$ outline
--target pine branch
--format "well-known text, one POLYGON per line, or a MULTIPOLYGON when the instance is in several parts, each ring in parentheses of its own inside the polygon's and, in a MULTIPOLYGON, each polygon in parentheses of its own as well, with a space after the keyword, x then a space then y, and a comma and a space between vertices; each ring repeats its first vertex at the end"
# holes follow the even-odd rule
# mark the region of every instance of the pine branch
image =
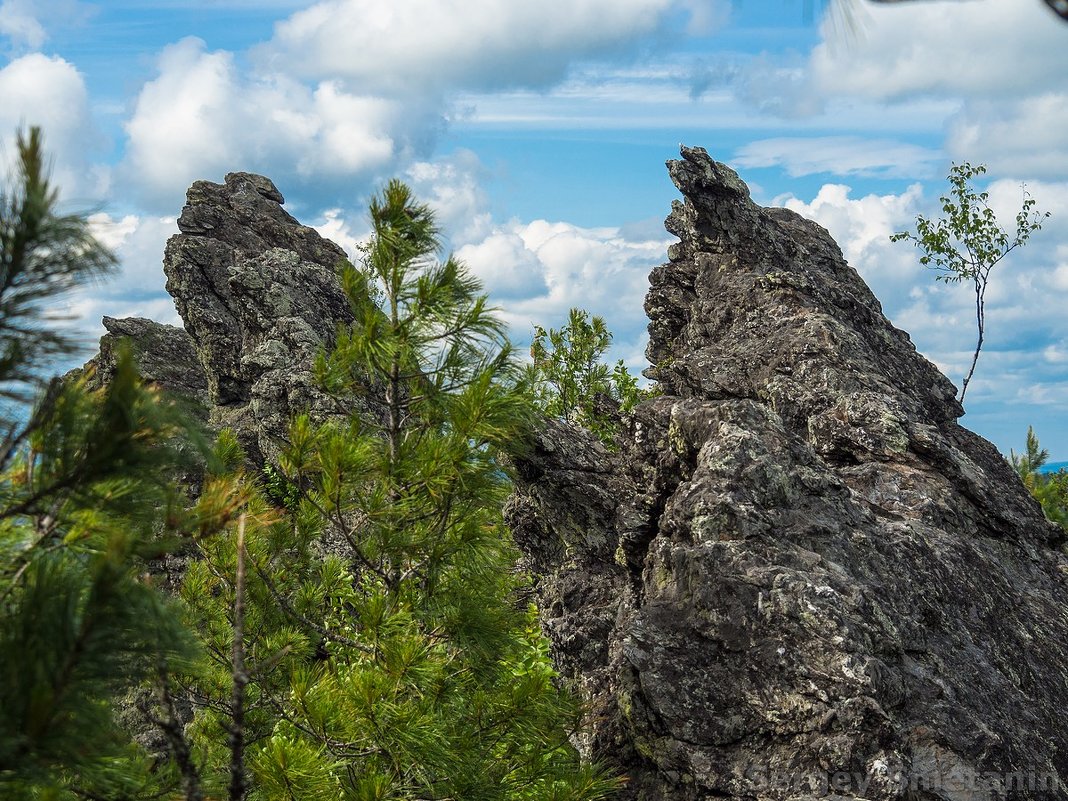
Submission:
POLYGON ((266 571, 253 560, 252 564, 257 573, 263 581, 269 592, 287 614, 325 639, 335 642, 346 647, 352 648, 367 654, 373 654, 374 650, 370 647, 321 626, 296 610, 279 590, 266 571))

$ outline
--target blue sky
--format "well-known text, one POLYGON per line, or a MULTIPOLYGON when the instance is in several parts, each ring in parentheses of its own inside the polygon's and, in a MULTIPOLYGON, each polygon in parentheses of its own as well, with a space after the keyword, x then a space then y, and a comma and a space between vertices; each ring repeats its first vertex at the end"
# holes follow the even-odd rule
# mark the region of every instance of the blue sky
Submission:
POLYGON ((97 231, 122 257, 122 275, 69 300, 91 342, 103 314, 178 321, 164 287, 161 256, 190 181, 244 169, 267 174, 278 184, 292 213, 350 249, 364 236, 366 199, 389 177, 403 177, 436 207, 455 251, 480 275, 521 341, 535 324, 559 325, 573 304, 603 315, 615 333, 613 356, 644 367, 646 277, 671 242, 661 224, 676 194, 662 165, 682 143, 701 146, 739 171, 760 203, 788 206, 825 225, 880 298, 888 315, 958 385, 969 363, 975 333, 968 290, 935 283, 907 246, 887 240, 921 213, 933 215, 952 161, 986 162, 992 204, 1009 221, 1019 206, 1021 182, 1053 217, 1033 240, 996 270, 988 296, 988 335, 962 422, 1007 449, 1021 447, 1029 423, 1056 459, 1068 459, 1068 54, 1068 29, 1037 0, 950 0, 880 5, 857 0, 309 0, 0 0, 0 158, 9 161, 17 125, 41 124, 55 158, 54 175, 71 207, 93 210, 97 231))

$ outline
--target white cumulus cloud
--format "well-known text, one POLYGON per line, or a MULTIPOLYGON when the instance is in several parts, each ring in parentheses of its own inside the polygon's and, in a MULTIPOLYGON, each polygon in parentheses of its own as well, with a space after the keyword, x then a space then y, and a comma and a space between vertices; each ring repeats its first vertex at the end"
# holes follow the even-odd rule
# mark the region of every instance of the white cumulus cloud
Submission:
POLYGON ((276 24, 272 39, 244 53, 209 49, 201 39, 187 38, 165 48, 158 57, 157 75, 142 86, 124 126, 127 136, 121 186, 155 211, 172 210, 191 181, 201 178, 219 180, 226 171, 244 169, 268 174, 279 183, 294 182, 316 210, 347 206, 354 197, 391 174, 408 172, 413 181, 451 118, 463 115, 461 93, 504 86, 541 90, 557 84, 585 59, 618 54, 687 19, 695 31, 717 25, 727 7, 724 0, 553 0, 539 3, 516 3, 509 0, 413 0, 401 3, 382 3, 370 0, 319 0, 276 24))
POLYGON ((409 166, 405 173, 405 178, 416 194, 434 210, 438 223, 453 248, 468 243, 485 236, 492 226, 492 218, 487 208, 488 201, 481 181, 488 174, 475 153, 468 150, 460 149, 446 156, 430 161, 419 161, 409 166))
POLYGON ((645 367, 644 352, 647 322, 643 309, 650 269, 665 260, 670 237, 636 238, 615 227, 588 228, 561 221, 535 220, 528 222, 513 221, 496 227, 482 240, 465 246, 457 252, 486 284, 492 299, 497 300, 518 341, 528 340, 534 326, 559 327, 565 323, 569 308, 577 307, 604 318, 614 337, 610 359, 623 358, 633 370, 645 367))
MULTIPOLYGON (((374 0, 323 0, 277 24, 272 41, 259 54, 272 65, 283 63, 308 77, 338 77, 361 89, 389 94, 515 86, 546 86, 560 79, 574 60, 615 51, 658 29, 668 11, 693 4, 673 0, 542 0, 538 2, 516 2, 512 0, 413 0, 385 3, 374 0)), ((699 25, 709 24, 714 15, 691 17, 699 25)))
POLYGON ((358 262, 361 254, 361 247, 369 241, 370 233, 368 226, 359 227, 341 208, 333 208, 325 211, 321 222, 314 224, 309 224, 322 236, 340 246, 346 253, 350 261, 358 262))
MULTIPOLYGON (((1068 177, 1068 91, 1047 91, 1035 95, 995 100, 979 100, 969 103, 950 120, 947 136, 947 149, 955 159, 986 163, 992 170, 1003 173, 1036 177, 1068 177)), ((1068 58, 1064 58, 1062 70, 1068 68, 1068 58)), ((1068 51, 1067 36, 1064 49, 1068 51)))
POLYGON ((195 179, 221 180, 224 173, 236 170, 264 171, 280 182, 288 178, 306 185, 318 182, 339 186, 349 181, 365 179, 407 153, 406 131, 411 127, 418 131, 427 126, 416 111, 386 98, 348 93, 334 81, 323 81, 311 87, 282 74, 259 76, 242 73, 232 52, 206 50, 203 41, 189 37, 165 49, 159 59, 159 76, 143 86, 126 129, 128 136, 124 176, 150 202, 161 208, 173 208, 186 188, 195 179))
POLYGON ((1068 94, 1063 77, 1068 73, 1068 48, 1064 26, 1041 3, 1016 0, 984 0, 972 2, 865 3, 857 9, 860 24, 846 34, 826 23, 822 28, 823 41, 813 49, 808 64, 806 90, 816 96, 852 98, 859 102, 884 101, 886 117, 891 119, 899 102, 921 96, 955 102, 957 108, 945 115, 946 149, 953 159, 987 163, 997 173, 1035 177, 1060 177, 1068 174, 1068 147, 1062 134, 1068 124, 1068 94))
POLYGON ((52 182, 61 188, 64 198, 86 205, 99 197, 107 186, 107 172, 91 166, 90 156, 100 142, 92 121, 84 78, 72 64, 61 58, 32 53, 12 60, 0 70, 0 157, 9 170, 15 156, 14 136, 17 129, 39 126, 43 130, 45 147, 53 165, 52 182))
POLYGON ((143 296, 163 296, 165 280, 162 268, 164 248, 167 239, 178 232, 175 217, 138 216, 130 214, 118 218, 104 212, 90 216, 91 229, 96 236, 115 251, 120 263, 120 272, 115 278, 104 285, 103 289, 110 294, 122 294, 143 296))
POLYGON ((544 268, 536 253, 528 248, 522 237, 515 230, 497 230, 478 243, 466 245, 460 248, 456 255, 479 277, 488 291, 497 302, 547 295, 548 290, 544 268))
POLYGON ((102 317, 143 317, 174 325, 182 324, 171 298, 166 292, 162 261, 165 241, 178 230, 174 217, 144 217, 133 214, 115 215, 105 212, 98 212, 88 216, 89 228, 93 235, 114 252, 118 260, 118 272, 105 280, 84 286, 66 295, 55 304, 56 311, 65 318, 64 325, 79 333, 84 339, 83 352, 64 368, 72 367, 88 358, 95 347, 95 339, 104 333, 102 317))

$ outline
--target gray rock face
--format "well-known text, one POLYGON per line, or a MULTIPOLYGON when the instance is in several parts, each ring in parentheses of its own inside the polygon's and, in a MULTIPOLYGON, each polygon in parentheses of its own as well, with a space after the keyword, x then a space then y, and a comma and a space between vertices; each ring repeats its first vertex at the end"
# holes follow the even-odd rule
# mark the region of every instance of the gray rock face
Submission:
MULTIPOLYGON (((675 204, 666 225, 681 240, 651 277, 649 357, 664 394, 638 408, 616 454, 582 431, 550 421, 533 452, 517 463, 518 483, 506 516, 537 577, 542 617, 560 671, 590 702, 582 751, 617 764, 629 777, 624 799, 778 799, 814 797, 927 801, 1068 798, 1060 782, 1068 780, 1068 613, 1063 531, 1049 523, 992 445, 959 426, 954 388, 882 314, 877 301, 822 228, 787 211, 756 207, 738 176, 696 148, 668 167, 686 201, 675 204)), ((343 251, 282 211, 280 193, 267 178, 235 172, 221 184, 196 182, 166 252, 164 271, 186 329, 106 317, 95 381, 108 380, 117 338, 131 338, 145 376, 189 399, 211 425, 234 427, 255 464, 271 457, 296 410, 325 416, 340 410, 314 386, 311 361, 351 313, 334 273, 343 251)))
MULTIPOLYGON (((199 416, 215 428, 232 427, 244 447, 252 465, 257 466, 274 456, 294 414, 307 411, 320 418, 343 412, 335 400, 320 391, 311 371, 316 354, 333 343, 337 326, 352 321, 351 310, 337 278, 337 265, 346 258, 342 249, 299 222, 282 209, 283 197, 268 178, 247 173, 230 173, 222 185, 199 180, 187 191, 187 202, 178 220, 179 233, 168 240, 164 258, 167 287, 183 320, 184 329, 139 319, 103 319, 108 332, 102 339, 100 354, 92 360, 97 382, 106 383, 114 367, 115 347, 120 338, 132 341, 143 375, 192 402, 199 416)), ((368 398, 352 401, 372 408, 368 398)))
POLYGON ((268 178, 246 173, 230 173, 222 185, 198 180, 187 192, 187 203, 178 220, 179 233, 168 240, 164 260, 167 287, 183 320, 184 330, 144 320, 104 318, 108 333, 101 339, 101 352, 93 361, 99 382, 106 382, 113 368, 115 343, 124 337, 132 340, 144 376, 195 402, 203 418, 215 428, 230 427, 235 431, 254 466, 274 455, 294 413, 309 412, 321 418, 339 412, 335 401, 318 390, 311 369, 318 351, 332 346, 337 325, 352 321, 351 309, 337 279, 337 265, 346 257, 341 248, 300 223, 282 209, 283 197, 268 178))
POLYGON ((141 318, 118 319, 104 316, 103 323, 107 333, 100 339, 99 352, 85 367, 92 367, 91 380, 94 386, 104 386, 111 381, 117 362, 117 349, 123 340, 131 343, 142 377, 157 384, 178 399, 186 402, 189 409, 203 421, 207 420, 210 405, 207 376, 197 356, 193 340, 184 329, 141 318))
POLYGON ((756 207, 739 176, 698 149, 685 149, 668 170, 686 201, 675 204, 666 225, 680 240, 650 278, 650 372, 665 394, 639 407, 618 455, 609 454, 583 432, 550 423, 534 452, 518 465, 519 482, 506 515, 539 580, 540 607, 559 668, 591 703, 583 750, 621 766, 630 777, 624 799, 790 798, 943 799, 1065 798, 1068 778, 1068 613, 1063 531, 1048 521, 993 445, 960 426, 954 388, 882 314, 879 304, 823 228, 789 211, 756 207))
POLYGON ((180 232, 168 241, 163 262, 168 287, 207 374, 213 423, 234 427, 254 462, 273 454, 291 416, 303 410, 325 415, 333 411, 331 402, 318 391, 310 369, 317 351, 332 343, 336 324, 352 321, 350 307, 337 281, 337 265, 346 257, 341 248, 300 223, 282 209, 283 197, 267 178, 246 173, 230 173, 222 185, 199 180, 188 189, 186 205, 177 221, 180 232))

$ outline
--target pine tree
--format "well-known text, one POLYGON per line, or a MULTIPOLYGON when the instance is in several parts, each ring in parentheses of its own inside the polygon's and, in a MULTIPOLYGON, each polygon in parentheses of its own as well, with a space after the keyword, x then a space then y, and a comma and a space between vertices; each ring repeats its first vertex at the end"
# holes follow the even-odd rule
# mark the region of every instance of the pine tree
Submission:
POLYGON ((1033 428, 1029 426, 1027 434, 1025 450, 1021 455, 1010 449, 1010 462, 1031 494, 1039 503, 1048 519, 1068 529, 1068 471, 1047 472, 1042 469, 1046 466, 1049 456, 1048 450, 1041 447, 1033 428))
MULTIPOLYGON (((27 135, 17 136, 18 184, 12 190, 0 194, 0 396, 21 404, 32 398, 43 377, 43 372, 51 369, 57 357, 69 355, 75 349, 76 340, 72 333, 56 326, 64 318, 53 310, 55 301, 68 291, 109 274, 115 265, 114 256, 93 237, 83 216, 57 214, 58 191, 49 184, 41 130, 32 127, 27 135)), ((18 420, 3 420, 7 434, 18 427, 18 420)))
POLYGON ((654 394, 653 390, 641 388, 621 359, 611 368, 602 360, 613 338, 602 318, 573 307, 569 312, 567 325, 559 329, 546 329, 537 325, 531 347, 532 364, 527 371, 537 404, 547 416, 587 428, 611 447, 619 431, 619 415, 629 413, 638 403, 654 394))
MULTIPOLYGON (((557 686, 533 612, 521 601, 527 588, 500 512, 510 486, 498 454, 524 441, 534 413, 503 329, 477 283, 456 259, 436 260, 440 242, 432 213, 395 180, 370 205, 373 234, 361 268, 345 265, 340 276, 356 321, 338 332, 336 349, 319 360, 318 371, 326 389, 343 399, 363 392, 381 395, 381 414, 316 425, 305 415, 294 420, 280 463, 267 471, 268 494, 280 507, 252 509, 248 534, 245 646, 249 661, 244 730, 249 770, 249 798, 277 801, 320 797, 346 799, 591 799, 605 797, 616 784, 578 760, 568 740, 578 719, 576 705, 557 686)), ((201 709, 193 726, 206 764, 218 765, 214 780, 221 787, 227 756, 212 737, 222 727, 233 728, 233 704, 227 702, 233 668, 226 651, 233 637, 234 551, 218 538, 204 560, 191 570, 184 595, 200 619, 214 667, 192 687, 201 709)))
MULTIPOLYGON (((107 389, 90 391, 85 378, 51 381, 31 412, 16 408, 7 421, 0 473, 0 798, 133 798, 158 795, 180 785, 178 766, 154 763, 154 756, 135 744, 116 719, 122 698, 145 682, 166 675, 167 668, 189 664, 197 649, 176 608, 153 586, 149 563, 194 534, 211 534, 225 522, 225 510, 206 502, 191 510, 171 479, 184 466, 196 437, 176 408, 140 382, 129 352, 120 355, 115 374, 107 389), (180 435, 188 445, 183 450, 173 444, 180 435)), ((90 236, 85 217, 56 214, 57 195, 44 175, 40 132, 35 129, 18 141, 22 183, 0 201, 0 375, 7 398, 17 402, 31 396, 54 357, 71 353, 72 338, 55 330, 44 306, 63 292, 108 271, 114 257, 90 236)))

